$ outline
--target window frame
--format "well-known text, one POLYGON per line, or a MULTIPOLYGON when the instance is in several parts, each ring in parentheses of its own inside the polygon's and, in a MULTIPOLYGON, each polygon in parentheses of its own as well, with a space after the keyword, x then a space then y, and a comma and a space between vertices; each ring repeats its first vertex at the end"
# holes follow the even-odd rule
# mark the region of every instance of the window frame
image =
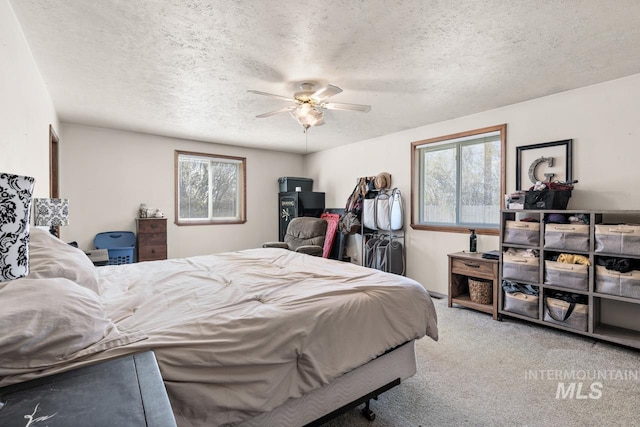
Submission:
MULTIPOLYGON (((419 149, 417 148, 427 144, 440 143, 444 145, 448 141, 452 141, 457 139, 479 135, 496 131, 500 133, 500 181, 500 195, 506 194, 506 124, 493 126, 417 141, 411 143, 411 228, 417 230, 423 230, 447 232, 462 233, 468 233, 469 227, 461 225, 438 225, 417 223, 415 218, 418 218, 420 187, 420 160, 418 155, 419 149)), ((499 220, 498 225, 494 228, 476 228, 476 234, 493 235, 500 235, 499 220)), ((500 197, 500 210, 504 209, 504 197, 500 197)), ((459 192, 459 182, 456 191, 459 192)))
POLYGON ((175 150, 174 161, 174 176, 175 194, 174 198, 175 212, 175 218, 174 223, 179 226, 208 225, 217 225, 240 224, 246 223, 246 158, 233 156, 187 151, 175 150), (230 219, 227 218, 219 220, 210 218, 202 219, 180 219, 179 214, 180 201, 179 198, 179 163, 181 155, 188 156, 205 158, 209 160, 218 160, 222 162, 228 161, 228 163, 236 163, 240 165, 240 169, 239 178, 241 182, 238 183, 239 194, 238 207, 239 219, 230 219))

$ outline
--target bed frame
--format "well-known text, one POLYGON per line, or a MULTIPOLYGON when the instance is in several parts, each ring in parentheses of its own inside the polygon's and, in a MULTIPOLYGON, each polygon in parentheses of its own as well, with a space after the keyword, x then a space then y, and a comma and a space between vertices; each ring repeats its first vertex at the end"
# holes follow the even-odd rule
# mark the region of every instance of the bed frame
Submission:
POLYGON ((298 398, 292 398, 273 410, 241 423, 237 426, 246 427, 319 426, 340 415, 345 412, 365 403, 365 408, 361 411, 365 417, 370 420, 375 419, 375 415, 370 407, 370 400, 399 384, 404 380, 414 375, 416 371, 416 363, 414 341, 410 341, 340 377, 323 387, 312 391, 298 398))

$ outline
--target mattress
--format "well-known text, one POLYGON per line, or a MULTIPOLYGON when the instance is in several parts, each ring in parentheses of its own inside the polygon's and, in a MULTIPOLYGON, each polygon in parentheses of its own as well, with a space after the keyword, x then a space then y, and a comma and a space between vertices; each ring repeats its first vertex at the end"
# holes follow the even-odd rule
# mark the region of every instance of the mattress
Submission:
MULTIPOLYGON (((286 250, 261 248, 214 255, 95 268, 77 264, 87 259, 77 258, 75 264, 47 259, 48 267, 38 270, 34 260, 33 269, 47 273, 66 274, 66 278, 27 278, 4 283, 0 290, 0 302, 9 308, 0 312, 0 320, 13 333, 0 338, 0 386, 48 375, 120 356, 148 350, 154 350, 179 425, 211 427, 243 422, 272 411, 287 402, 324 387, 346 374, 409 341, 428 336, 437 340, 436 314, 430 297, 421 285, 411 279, 338 261, 305 255, 286 250)), ((49 259, 56 253, 76 250, 56 239, 60 248, 40 251, 30 246, 34 255, 45 253, 49 259)), ((44 234, 32 238, 33 244, 50 238, 44 234)))

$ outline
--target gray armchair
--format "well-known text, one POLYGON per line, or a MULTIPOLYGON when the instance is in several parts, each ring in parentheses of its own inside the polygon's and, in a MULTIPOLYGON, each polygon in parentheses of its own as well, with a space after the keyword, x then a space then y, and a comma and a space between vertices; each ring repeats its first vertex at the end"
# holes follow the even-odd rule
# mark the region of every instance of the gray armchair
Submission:
POLYGON ((327 222, 323 219, 312 217, 298 217, 292 219, 289 224, 284 238, 284 242, 268 242, 263 244, 263 248, 281 248, 290 250, 315 256, 322 256, 327 227, 327 222))

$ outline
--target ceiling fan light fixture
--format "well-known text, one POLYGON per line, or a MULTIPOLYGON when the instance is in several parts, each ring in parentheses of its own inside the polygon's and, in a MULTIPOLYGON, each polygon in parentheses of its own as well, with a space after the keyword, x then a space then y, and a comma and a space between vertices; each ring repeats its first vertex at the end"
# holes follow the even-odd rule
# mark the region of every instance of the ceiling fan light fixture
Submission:
POLYGON ((291 115, 306 129, 317 124, 322 121, 323 117, 323 113, 315 108, 309 103, 302 103, 295 108, 295 110, 291 111, 291 115))
POLYGON ((309 82, 301 82, 299 91, 295 92, 292 98, 255 90, 249 90, 248 92, 260 95, 272 97, 287 101, 291 104, 279 109, 255 116, 258 118, 263 118, 288 111, 297 122, 303 126, 305 132, 312 126, 319 126, 325 124, 323 113, 324 109, 367 112, 371 110, 371 106, 367 105, 327 102, 327 99, 342 92, 342 89, 336 86, 328 84, 318 89, 315 83, 309 82))

